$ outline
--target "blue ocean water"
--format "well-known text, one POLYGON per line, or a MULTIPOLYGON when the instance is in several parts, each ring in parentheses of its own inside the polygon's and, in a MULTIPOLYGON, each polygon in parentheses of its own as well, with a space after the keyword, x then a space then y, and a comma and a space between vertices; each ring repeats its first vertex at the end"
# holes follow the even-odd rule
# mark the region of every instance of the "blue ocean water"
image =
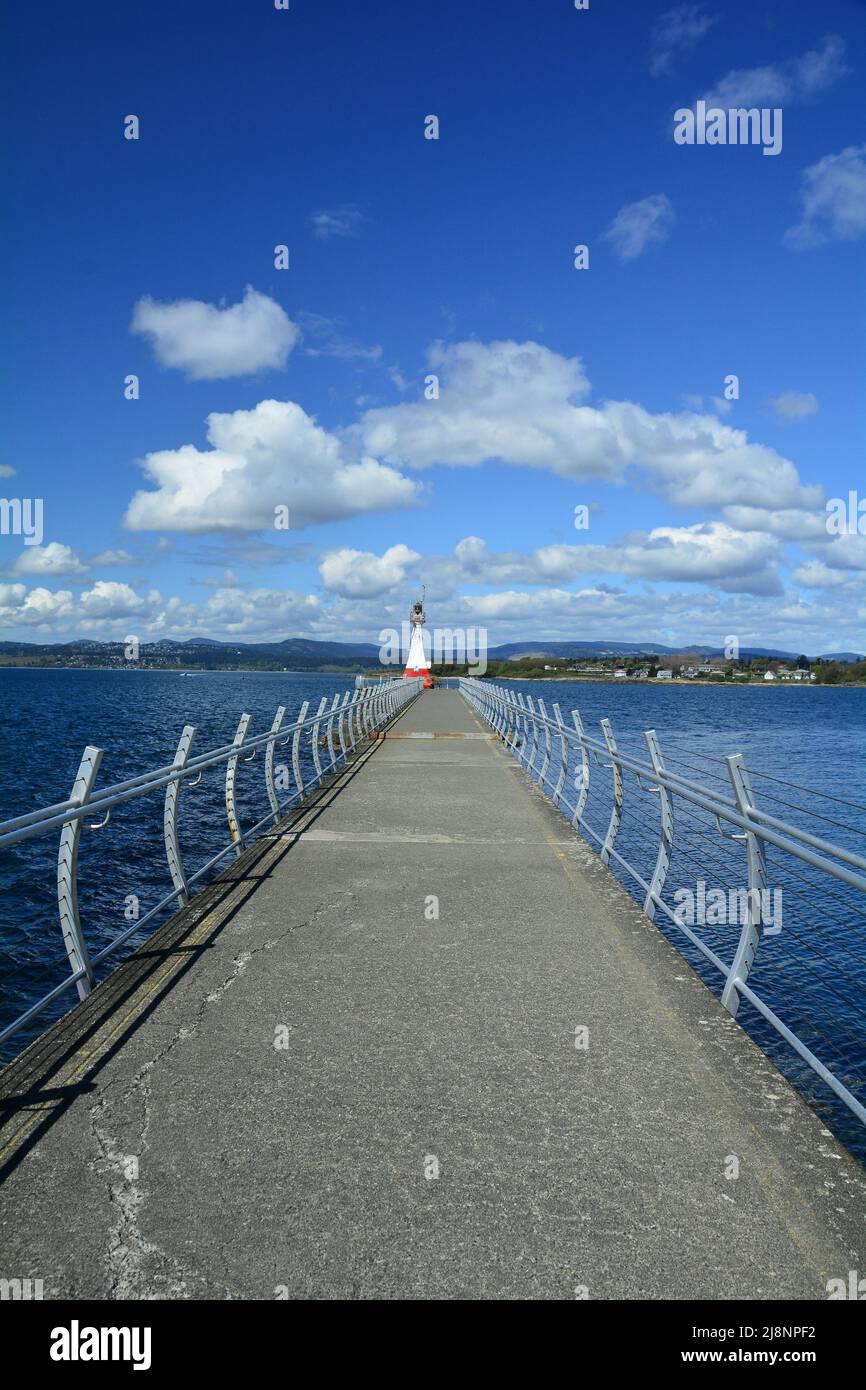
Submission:
MULTIPOLYGON (((730 796, 725 754, 744 754, 762 808, 866 856, 866 690, 793 686, 737 687, 559 682, 508 682, 509 688, 560 706, 566 720, 579 708, 588 732, 600 738, 599 719, 608 717, 621 749, 646 758, 645 729, 656 729, 665 761, 675 771, 730 796)), ((7 818, 67 798, 86 743, 106 750, 98 782, 102 786, 171 762, 184 723, 197 726, 195 754, 231 741, 242 711, 252 714, 251 734, 267 730, 280 703, 293 719, 301 702, 353 688, 353 679, 325 674, 229 672, 182 675, 173 671, 0 670, 0 817, 7 818)), ((749 984, 863 1101, 866 1094, 866 897, 770 848, 768 855, 769 882, 784 892, 783 930, 762 940, 749 984)), ((56 895, 57 831, 0 853, 0 1028, 62 980, 68 969, 58 923, 56 895)), ((142 915, 171 889, 162 840, 162 795, 118 807, 105 830, 82 832, 79 862, 79 899, 87 941, 94 954, 128 926, 123 909, 130 893, 139 897, 142 915)), ((674 850, 664 896, 673 907, 675 890, 697 884, 746 885, 743 844, 723 837, 714 819, 676 803, 674 850)), ((222 767, 181 796, 181 841, 188 873, 193 871, 227 842, 222 767)), ((866 1158, 864 1129, 748 1005, 739 1018, 854 1151, 866 1158)), ((658 804, 652 795, 627 774, 622 825, 616 844, 622 856, 648 880, 658 845, 658 804)), ((247 827, 267 812, 262 757, 239 771, 239 808, 247 827)), ((586 824, 603 838, 611 810, 611 772, 592 759, 586 824)), ((719 978, 677 929, 660 916, 657 924, 718 993, 719 978)), ((33 1027, 10 1038, 2 1054, 5 1061, 74 1001, 73 991, 33 1027)), ((739 933, 735 926, 702 929, 702 938, 725 959, 730 959, 739 933)), ((611 863, 616 876, 640 898, 642 893, 621 866, 611 863)), ((558 776, 558 751, 554 740, 549 777, 558 776)), ((564 795, 575 799, 570 766, 564 795)))
MULTIPOLYGON (((4 669, 0 673, 0 818, 7 819, 68 798, 85 745, 90 744, 105 750, 96 786, 103 787, 172 762, 184 724, 197 727, 192 756, 231 742, 242 712, 252 715, 248 736, 267 731, 280 704, 287 707, 286 723, 295 718, 304 699, 314 712, 322 696, 354 689, 354 679, 339 675, 269 672, 158 672, 142 670, 4 669)), ((58 922, 56 878, 57 830, 0 852, 0 1029, 64 979, 69 970, 58 922)), ((142 916, 171 891, 162 833, 163 792, 118 806, 105 830, 81 832, 78 871, 79 905, 87 943, 93 956, 130 925, 124 914, 129 895, 137 896, 142 916)), ((228 842, 223 765, 205 773, 200 785, 182 791, 179 818, 181 847, 187 874, 193 873, 228 842)), ((241 826, 251 826, 268 812, 262 753, 249 766, 239 765, 237 795, 241 826)), ((73 989, 30 1026, 8 1039, 0 1055, 6 1061, 78 998, 73 989)), ((161 915, 129 939, 128 950, 134 949, 163 919, 161 915)), ((107 959, 102 976, 129 951, 107 959)), ((305 776, 313 769, 309 751, 304 752, 305 776)))

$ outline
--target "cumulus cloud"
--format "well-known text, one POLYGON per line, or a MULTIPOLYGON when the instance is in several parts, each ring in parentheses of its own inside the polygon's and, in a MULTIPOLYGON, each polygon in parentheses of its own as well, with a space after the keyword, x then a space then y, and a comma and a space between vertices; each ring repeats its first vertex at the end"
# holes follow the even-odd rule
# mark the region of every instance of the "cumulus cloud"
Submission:
POLYGON ((162 365, 180 370, 193 380, 214 380, 253 374, 262 370, 283 368, 299 336, 298 328, 274 300, 247 285, 242 302, 228 307, 188 299, 160 304, 148 296, 138 301, 134 309, 131 331, 150 339, 155 356, 162 365))
POLYGON ((341 548, 326 553, 318 567, 326 589, 350 597, 372 597, 386 592, 403 583, 407 570, 421 558, 419 554, 401 543, 391 547, 381 556, 348 548, 341 548))
POLYGON ((15 476, 16 471, 13 467, 4 464, 0 464, 0 478, 5 478, 15 476))
MULTIPOLYGON (((745 592, 718 593, 690 584, 657 592, 647 580, 627 588, 611 582, 593 582, 574 590, 552 579, 528 592, 509 587, 478 593, 451 592, 437 579, 435 591, 427 593, 431 621, 443 626, 486 626, 491 645, 514 640, 560 640, 574 637, 653 641, 677 647, 693 641, 722 644, 725 634, 736 632, 742 645, 770 645, 815 654, 834 649, 862 649, 863 603, 856 598, 861 578, 855 575, 843 581, 852 603, 839 605, 837 592, 825 596, 817 584, 807 598, 794 591, 770 596, 745 592)), ((84 635, 103 640, 123 640, 131 631, 147 642, 163 637, 228 636, 242 640, 279 640, 287 636, 338 639, 351 636, 375 642, 383 625, 399 626, 406 614, 406 594, 397 587, 392 596, 350 597, 335 594, 326 608, 317 597, 286 590, 225 586, 200 604, 161 596, 157 590, 144 594, 96 589, 76 600, 69 591, 52 592, 19 584, 0 585, 0 627, 25 631, 41 640, 63 640, 84 635)))
MULTIPOLYGON (((288 590, 273 590, 265 587, 243 590, 230 586, 216 591, 197 611, 192 605, 186 605, 185 630, 200 635, 209 635, 218 632, 253 640, 258 637, 297 635, 317 636, 316 625, 321 615, 321 606, 317 597, 288 590)), ((173 615, 169 604, 167 615, 170 622, 173 615)))
POLYGON ((28 590, 23 583, 0 584, 0 628, 34 629, 47 641, 84 634, 99 640, 122 640, 131 630, 144 640, 157 640, 161 637, 220 636, 277 639, 289 634, 307 636, 330 635, 316 631, 322 617, 319 599, 289 590, 274 590, 262 587, 245 591, 230 585, 217 590, 202 604, 188 603, 175 596, 165 600, 157 589, 141 595, 127 585, 110 581, 99 581, 76 599, 69 590, 53 592, 41 587, 28 590))
POLYGON ((461 538, 450 555, 428 555, 424 557, 400 544, 379 555, 347 549, 328 552, 319 568, 326 588, 349 598, 366 598, 388 594, 395 597, 403 587, 408 568, 416 567, 437 594, 455 594, 466 585, 493 587, 516 584, 531 586, 570 582, 581 576, 608 574, 624 579, 711 585, 726 592, 776 593, 781 589, 776 567, 784 554, 779 540, 765 533, 739 532, 722 522, 710 522, 681 527, 657 527, 647 532, 633 532, 607 543, 553 544, 526 553, 490 551, 484 539, 475 535, 461 538))
POLYGON ((658 526, 647 533, 635 533, 609 545, 549 546, 536 552, 536 558, 549 578, 565 579, 579 573, 608 572, 623 576, 659 581, 702 583, 730 592, 773 593, 782 588, 775 567, 781 557, 781 547, 775 538, 758 532, 741 533, 722 523, 712 522, 683 527, 658 526))
POLYGON ((831 241, 852 241, 866 234, 866 144, 858 146, 849 146, 838 154, 827 155, 803 172, 800 195, 802 208, 801 220, 786 231, 783 240, 786 247, 794 251, 811 249, 831 241))
POLYGON ((821 553, 821 558, 829 568, 836 570, 866 571, 866 535, 857 533, 834 536, 821 553))
POLYGON ((846 582, 845 574, 829 569, 822 561, 813 560, 794 568, 791 577, 794 583, 805 588, 825 588, 836 587, 846 582))
POLYGON ((667 240, 675 220, 675 214, 669 198, 663 193, 650 196, 621 208, 603 235, 603 239, 611 242, 620 260, 629 261, 639 257, 649 246, 660 244, 667 240))
POLYGON ((677 505, 719 508, 732 505, 778 509, 823 505, 821 488, 803 486, 793 464, 768 447, 750 442, 745 431, 734 429, 714 416, 689 412, 654 414, 631 402, 606 402, 597 408, 582 404, 590 389, 580 358, 565 358, 534 342, 436 344, 427 356, 430 367, 440 378, 440 399, 373 409, 363 415, 358 429, 364 448, 391 465, 424 468, 436 463, 470 467, 491 460, 547 470, 569 478, 621 481, 633 473, 677 505))
POLYGON ((663 13, 655 22, 650 41, 650 71, 653 77, 670 73, 678 62, 690 56, 699 41, 718 20, 718 16, 710 15, 698 4, 683 3, 663 13))
POLYGON ((23 583, 0 584, 0 627, 52 627, 73 614, 74 608, 73 594, 69 591, 64 590, 52 592, 42 586, 28 590, 23 583))
POLYGON ((86 573, 87 567, 69 545, 56 542, 51 542, 45 545, 26 548, 18 557, 12 567, 12 572, 17 574, 55 576, 86 573))
MULTIPOLYGON (((541 547, 525 555, 512 552, 489 552, 483 539, 476 536, 466 537, 457 544, 449 568, 455 584, 471 583, 483 585, 564 583, 582 575, 601 574, 659 582, 683 582, 710 585, 729 592, 773 593, 780 587, 776 566, 782 557, 782 546, 774 537, 756 532, 742 533, 723 523, 713 522, 681 527, 658 526, 647 532, 633 532, 607 543, 556 544, 541 547)), ((424 559, 422 572, 441 581, 449 571, 447 558, 424 559)))
POLYGON ((80 596, 78 607, 84 621, 124 618, 140 613, 145 610, 145 600, 127 584, 115 581, 97 580, 92 587, 80 596))
POLYGON ((787 422, 796 422, 816 413, 818 409, 818 401, 814 394, 795 391, 786 391, 775 397, 771 403, 773 409, 778 418, 787 422))
POLYGON ((795 506, 787 507, 732 505, 724 507, 723 515, 732 526, 743 531, 762 530, 783 540, 805 543, 829 544, 829 537, 826 527, 826 514, 822 489, 818 488, 815 492, 814 506, 808 509, 795 506))
POLYGON ((845 43, 838 35, 826 35, 819 49, 808 51, 797 58, 748 69, 732 70, 704 97, 708 105, 725 108, 786 106, 816 97, 846 75, 849 70, 844 60, 845 43))
POLYGON ((274 527, 275 507, 288 506, 291 528, 407 506, 419 500, 418 485, 372 457, 348 458, 340 441, 323 429, 295 403, 264 400, 253 409, 208 415, 207 437, 212 447, 203 451, 192 445, 147 454, 142 466, 156 489, 136 492, 126 512, 125 525, 133 530, 164 530, 196 533, 252 531, 274 527))

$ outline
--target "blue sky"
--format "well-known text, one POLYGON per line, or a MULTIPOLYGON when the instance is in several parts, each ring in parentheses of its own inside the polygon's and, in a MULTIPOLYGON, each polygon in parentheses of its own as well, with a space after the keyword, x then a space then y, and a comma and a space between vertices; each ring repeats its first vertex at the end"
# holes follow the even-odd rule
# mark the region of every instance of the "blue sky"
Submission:
POLYGON ((426 581, 433 624, 486 626, 491 644, 534 637, 759 643, 812 652, 866 647, 866 535, 828 533, 826 501, 865 493, 864 248, 866 241, 866 5, 602 3, 577 11, 571 0, 441 0, 436 6, 320 0, 152 3, 145 10, 98 1, 84 8, 55 3, 26 7, 10 19, 3 90, 9 208, 2 244, 6 308, 0 490, 7 499, 43 499, 42 544, 0 536, 0 639, 317 636, 375 640, 426 581), (697 103, 782 110, 782 147, 676 145, 673 113, 697 103), (589 246, 589 269, 574 269, 574 246, 589 246), (123 138, 126 116, 139 117, 139 139, 123 138), (289 269, 276 269, 274 247, 289 246, 289 269), (127 375, 139 377, 139 400, 123 396, 127 375), (439 117, 439 139, 424 139, 427 116, 439 117), (590 508, 588 528, 574 527, 576 505, 590 508), (439 377, 439 399, 424 399, 429 374, 439 377), (289 507, 289 530, 273 526, 279 506, 289 507), (734 374, 740 398, 725 399, 725 378, 734 374))

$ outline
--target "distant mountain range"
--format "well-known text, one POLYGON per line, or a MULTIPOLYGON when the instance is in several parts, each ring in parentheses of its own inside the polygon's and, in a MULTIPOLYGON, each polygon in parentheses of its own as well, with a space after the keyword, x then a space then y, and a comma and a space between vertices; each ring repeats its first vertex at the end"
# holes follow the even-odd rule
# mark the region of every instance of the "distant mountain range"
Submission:
MULTIPOLYGON (((147 664, 164 666, 195 665, 213 669, 238 665, 293 669, 361 668, 379 663, 379 647, 372 643, 347 643, 295 638, 263 643, 222 641, 208 638, 193 638, 182 641, 163 639, 154 643, 142 643, 141 654, 147 664)), ((488 661, 518 660, 523 657, 571 659, 626 656, 632 655, 671 656, 688 653, 697 657, 724 657, 724 648, 710 645, 667 646, 653 642, 636 643, 613 639, 590 641, 549 641, 541 640, 502 644, 487 650, 488 661)), ((66 665, 98 664, 102 658, 108 663, 123 658, 123 642, 109 643, 89 640, 60 643, 0 642, 0 656, 8 666, 15 656, 36 664, 66 665)), ((799 653, 763 647, 741 648, 740 657, 746 659, 758 657, 795 661, 799 653)), ((847 662, 863 659, 863 653, 836 652, 823 654, 820 659, 847 662)))
MULTIPOLYGON (((686 653, 702 657, 724 657, 724 647, 692 644, 684 646, 672 647, 653 642, 633 643, 613 639, 605 641, 530 642, 504 644, 488 650, 488 660, 517 660, 523 657, 549 657, 569 659, 584 657, 597 657, 635 655, 673 656, 686 653)), ((782 660, 796 660, 800 653, 762 647, 744 647, 739 650, 741 659, 760 657, 782 660)), ((863 658, 860 653, 847 652, 820 655, 822 660, 856 661, 863 658)))

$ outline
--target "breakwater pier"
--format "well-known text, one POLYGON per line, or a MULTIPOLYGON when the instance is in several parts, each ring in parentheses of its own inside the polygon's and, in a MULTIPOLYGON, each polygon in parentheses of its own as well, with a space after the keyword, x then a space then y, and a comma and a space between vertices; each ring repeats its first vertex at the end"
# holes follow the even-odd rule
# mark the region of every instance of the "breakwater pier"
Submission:
MULTIPOLYGON (((761 955, 777 948, 755 915, 725 926, 728 953, 695 923, 689 929, 725 970, 715 994, 658 926, 689 788, 675 785, 652 738, 635 772, 608 727, 597 740, 575 720, 521 703, 483 682, 463 682, 462 691, 385 685, 357 703, 378 704, 370 718, 335 704, 296 724, 321 761, 311 782, 252 835, 235 824, 229 865, 197 894, 175 863, 176 912, 94 989, 88 987, 83 931, 70 896, 63 929, 84 985, 80 1001, 0 1073, 0 1247, 3 1271, 43 1280, 46 1298, 509 1298, 826 1299, 828 1282, 866 1268, 866 1174, 740 1023, 740 1007, 758 1008, 761 955), (613 874, 631 788, 640 775, 654 847, 637 897, 613 874), (579 831, 602 787, 607 798, 596 845, 579 831)), ((693 807, 729 831, 746 888, 773 887, 773 855, 798 845, 810 870, 855 895, 862 872, 847 849, 836 857, 759 818, 747 774, 734 762, 730 795, 693 807)), ((763 1006, 795 1039, 784 1041, 859 1122, 860 1073, 835 1067, 817 1039, 802 1040, 766 1001, 763 1006)), ((246 726, 222 758, 230 790, 253 749, 246 726)), ((281 717, 256 746, 273 777, 275 746, 288 728, 281 717)), ((167 790, 198 774, 187 746, 162 784, 167 790)), ((69 806, 54 813, 67 845, 67 895, 75 886, 69 806)), ((167 845, 172 847, 172 796, 166 795, 167 845)), ((92 821, 105 818, 92 781, 92 821)))

